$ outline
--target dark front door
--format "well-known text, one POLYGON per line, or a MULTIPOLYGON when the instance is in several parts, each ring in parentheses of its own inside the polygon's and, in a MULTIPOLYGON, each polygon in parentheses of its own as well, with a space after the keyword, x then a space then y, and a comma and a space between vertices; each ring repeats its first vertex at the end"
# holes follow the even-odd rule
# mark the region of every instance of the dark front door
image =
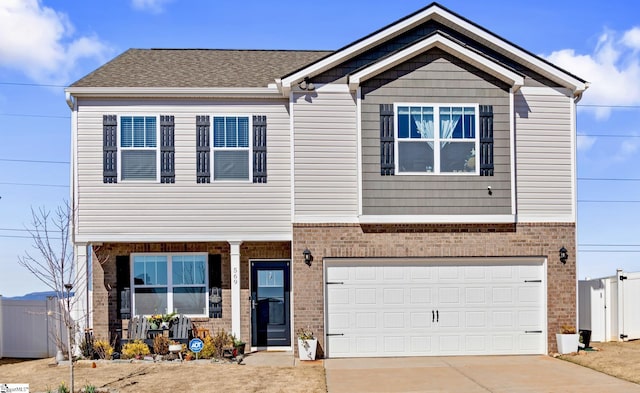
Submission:
POLYGON ((251 277, 252 335, 252 346, 291 346, 290 325, 290 261, 262 262, 251 262, 251 277))

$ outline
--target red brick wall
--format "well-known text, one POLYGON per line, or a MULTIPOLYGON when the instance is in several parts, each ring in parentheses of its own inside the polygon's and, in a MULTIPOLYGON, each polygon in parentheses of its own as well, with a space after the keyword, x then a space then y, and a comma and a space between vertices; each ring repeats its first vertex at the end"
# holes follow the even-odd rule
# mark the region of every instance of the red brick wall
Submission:
MULTIPOLYGON (((215 334, 219 329, 231 331, 231 299, 230 248, 227 242, 193 243, 107 243, 100 247, 93 259, 93 327, 95 338, 108 339, 114 339, 117 329, 121 328, 124 322, 117 317, 116 270, 116 257, 133 253, 160 253, 205 252, 211 254, 221 254, 221 261, 223 309, 221 318, 197 318, 192 321, 196 326, 208 329, 211 334, 215 334)), ((245 242, 240 246, 241 302, 241 338, 250 343, 250 332, 251 328, 249 294, 249 259, 290 259, 291 253, 291 242, 245 242)))
POLYGON ((575 224, 557 223, 537 223, 532 224, 508 224, 490 225, 486 224, 412 225, 304 224, 295 224, 293 232, 293 270, 294 330, 308 326, 318 335, 320 355, 324 346, 323 258, 328 257, 501 257, 524 256, 548 257, 547 273, 548 337, 549 352, 556 352, 555 334, 563 324, 576 325, 576 305, 575 224), (560 264, 557 251, 563 246, 568 250, 569 258, 566 264, 560 264), (311 268, 305 264, 302 252, 306 247, 311 251, 314 258, 311 268))

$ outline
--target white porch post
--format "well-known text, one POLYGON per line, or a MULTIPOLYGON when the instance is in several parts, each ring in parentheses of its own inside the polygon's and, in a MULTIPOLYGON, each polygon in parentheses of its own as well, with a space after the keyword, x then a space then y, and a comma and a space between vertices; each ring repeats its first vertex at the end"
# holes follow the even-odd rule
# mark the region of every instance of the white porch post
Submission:
POLYGON ((236 337, 240 337, 241 316, 240 301, 240 284, 241 280, 240 273, 240 249, 241 241, 230 241, 230 255, 231 277, 231 308, 232 322, 231 331, 236 337))
POLYGON ((88 269, 87 243, 76 243, 74 246, 74 260, 76 276, 73 286, 74 298, 69 311, 70 316, 78 328, 75 334, 75 339, 76 345, 73 350, 76 354, 80 354, 80 350, 77 344, 81 342, 85 330, 88 326, 88 318, 90 315, 90 309, 91 305, 88 305, 89 295, 89 285, 90 275, 88 269))

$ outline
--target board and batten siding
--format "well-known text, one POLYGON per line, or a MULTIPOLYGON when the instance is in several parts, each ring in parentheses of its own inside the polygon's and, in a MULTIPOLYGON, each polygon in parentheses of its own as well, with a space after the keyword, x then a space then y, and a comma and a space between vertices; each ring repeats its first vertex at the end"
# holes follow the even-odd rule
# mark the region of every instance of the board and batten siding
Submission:
POLYGON ((515 126, 517 205, 518 221, 525 222, 552 221, 557 222, 575 222, 574 195, 574 156, 573 152, 574 138, 574 112, 571 108, 574 104, 569 92, 558 89, 542 87, 524 87, 514 95, 515 126))
POLYGON ((291 208, 290 143, 288 101, 274 100, 262 102, 248 101, 184 100, 103 100, 79 99, 77 119, 77 216, 76 241, 200 241, 233 240, 287 240, 291 238, 291 208), (175 184, 164 184, 152 182, 120 182, 116 184, 103 184, 103 118, 104 114, 158 116, 163 115, 175 115, 175 184), (267 158, 268 178, 265 184, 242 182, 216 182, 212 180, 210 184, 196 184, 196 115, 267 115, 267 158))
POLYGON ((354 95, 347 91, 324 91, 320 88, 307 94, 295 93, 293 99, 294 160, 295 194, 295 222, 356 222, 358 209, 357 144, 357 122, 356 103, 354 95))
POLYGON ((439 49, 432 49, 367 81, 362 84, 362 168, 363 173, 362 202, 364 215, 471 215, 512 214, 510 149, 509 88, 503 82, 467 64, 439 49), (464 175, 406 175, 382 176, 380 172, 380 104, 391 104, 396 103, 456 103, 492 105, 494 116, 494 176, 464 175), (492 196, 487 191, 487 186, 492 186, 492 196))

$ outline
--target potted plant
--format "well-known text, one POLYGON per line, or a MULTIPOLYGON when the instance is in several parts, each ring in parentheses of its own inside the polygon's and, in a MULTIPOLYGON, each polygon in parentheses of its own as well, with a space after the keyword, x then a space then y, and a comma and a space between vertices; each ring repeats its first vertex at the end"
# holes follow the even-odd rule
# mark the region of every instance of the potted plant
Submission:
POLYGON ((556 334, 558 351, 559 354, 566 354, 578 351, 579 345, 579 335, 576 331, 575 327, 567 325, 562 325, 560 334, 556 334))
POLYGON ((308 328, 301 328, 297 330, 299 359, 302 360, 315 360, 317 345, 317 339, 314 335, 312 331, 308 328))
POLYGON ((238 355, 244 355, 246 343, 240 339, 235 337, 232 333, 231 337, 233 341, 234 351, 234 358, 238 355))
POLYGON ((177 314, 176 312, 165 314, 155 314, 148 317, 151 329, 156 329, 160 328, 163 329, 169 329, 171 323, 174 319, 177 314))

